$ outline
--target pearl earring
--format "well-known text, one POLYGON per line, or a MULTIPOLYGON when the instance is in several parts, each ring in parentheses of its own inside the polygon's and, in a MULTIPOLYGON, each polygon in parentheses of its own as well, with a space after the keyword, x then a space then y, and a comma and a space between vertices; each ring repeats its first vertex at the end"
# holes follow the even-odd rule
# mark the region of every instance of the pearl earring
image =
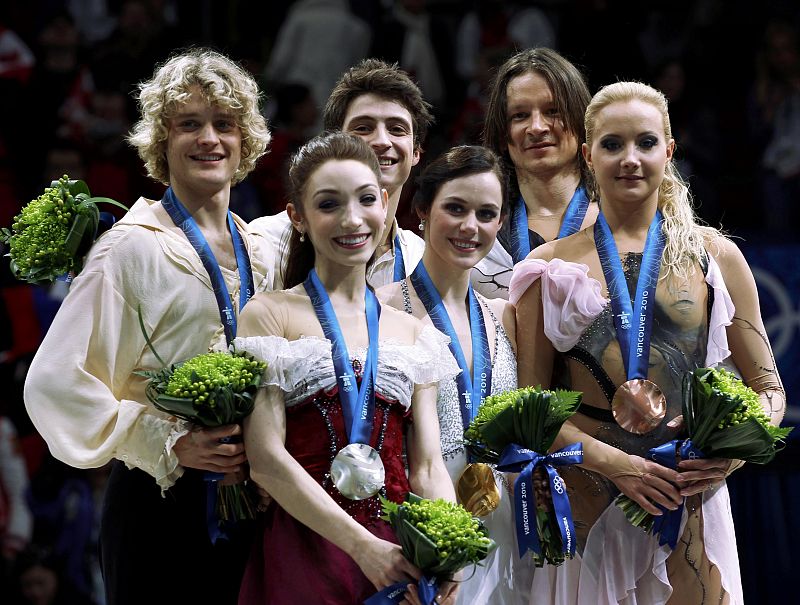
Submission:
POLYGON ((425 218, 421 219, 419 224, 418 227, 419 231, 424 231, 425 227, 425 218))

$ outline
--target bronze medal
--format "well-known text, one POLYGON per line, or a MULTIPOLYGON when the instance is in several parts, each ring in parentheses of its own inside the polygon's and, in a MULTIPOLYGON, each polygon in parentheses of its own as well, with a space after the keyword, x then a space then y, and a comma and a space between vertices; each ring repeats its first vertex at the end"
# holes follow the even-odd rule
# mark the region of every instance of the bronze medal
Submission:
POLYGON ((342 495, 351 500, 362 500, 375 495, 384 486, 385 478, 385 468, 378 452, 369 445, 358 443, 351 443, 340 450, 335 457, 331 466, 331 477, 334 484, 342 495))
POLYGON ((666 412, 666 397, 658 386, 649 380, 641 378, 627 380, 616 391, 612 400, 612 413, 617 424, 626 431, 637 434, 647 433, 655 429, 664 419, 666 412))
POLYGON ((458 479, 456 489, 458 502, 468 511, 475 516, 480 517, 488 515, 498 507, 500 500, 500 491, 497 486, 491 466, 483 463, 472 463, 467 466, 458 479))

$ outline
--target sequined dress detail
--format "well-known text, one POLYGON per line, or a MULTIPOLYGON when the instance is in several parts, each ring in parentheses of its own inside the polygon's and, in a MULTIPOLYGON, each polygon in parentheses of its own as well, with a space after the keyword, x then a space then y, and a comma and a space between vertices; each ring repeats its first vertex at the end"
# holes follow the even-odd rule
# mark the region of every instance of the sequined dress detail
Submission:
MULTIPOLYGON (((534 566, 529 553, 520 560, 514 531, 513 502, 513 486, 503 473, 494 470, 495 481, 501 496, 500 506, 482 520, 499 547, 478 567, 465 569, 466 580, 459 587, 457 605, 469 605, 481 603, 496 605, 523 605, 528 603, 534 570, 534 566)), ((437 411, 440 427, 440 443, 447 471, 455 485, 468 463, 467 453, 463 443, 463 428, 457 383, 455 377, 440 382, 437 400, 437 411)), ((517 367, 516 356, 509 338, 502 324, 491 310, 483 296, 476 294, 487 321, 491 321, 495 331, 494 341, 492 347, 492 372, 491 395, 517 388, 517 367)), ((401 285, 405 312, 411 313, 412 307, 407 287, 404 279, 401 285)))

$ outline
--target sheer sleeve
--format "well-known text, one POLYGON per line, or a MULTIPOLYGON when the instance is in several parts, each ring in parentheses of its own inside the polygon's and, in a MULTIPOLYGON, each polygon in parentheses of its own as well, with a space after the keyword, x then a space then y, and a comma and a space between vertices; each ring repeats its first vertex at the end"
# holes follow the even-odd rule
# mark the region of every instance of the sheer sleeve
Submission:
MULTIPOLYGON (((170 446, 182 434, 180 425, 148 404, 144 392, 145 379, 134 375, 134 370, 161 366, 148 353, 139 325, 136 308, 128 302, 127 292, 137 290, 120 284, 114 275, 129 279, 153 279, 154 269, 148 274, 139 263, 142 246, 129 246, 114 233, 95 246, 93 259, 75 280, 37 352, 26 377, 24 398, 29 415, 56 458, 75 468, 99 467, 116 458, 151 475, 164 490, 172 485, 183 472, 170 446)), ((159 321, 173 302, 167 295, 149 299, 141 307, 144 324, 160 354, 173 363, 189 356, 189 345, 203 331, 198 328, 196 336, 164 334, 159 321)), ((195 280, 185 285, 198 300, 202 285, 195 280)), ((198 304, 184 308, 187 314, 201 313, 198 304)))
MULTIPOLYGON (((773 423, 777 425, 782 421, 786 406, 785 394, 769 339, 762 320, 755 279, 742 253, 732 241, 721 238, 714 255, 719 265, 721 276, 729 287, 733 313, 729 324, 725 328, 731 360, 739 371, 744 382, 759 393, 761 402, 773 423)), ((712 267, 710 262, 709 267, 709 276, 712 267)))
POLYGON ((721 271, 714 257, 708 254, 708 269, 705 280, 714 292, 714 299, 709 320, 709 328, 708 341, 705 365, 709 367, 713 367, 727 358, 731 353, 728 346, 727 327, 731 325, 735 310, 733 302, 723 279, 721 271))
POLYGON ((538 279, 542 280, 541 286, 545 333, 558 351, 565 352, 575 345, 583 332, 602 311, 609 301, 601 295, 601 284, 588 275, 588 267, 583 264, 574 263, 555 258, 548 262, 541 259, 527 259, 518 263, 514 270, 510 285, 510 303, 516 304, 528 288, 538 279))

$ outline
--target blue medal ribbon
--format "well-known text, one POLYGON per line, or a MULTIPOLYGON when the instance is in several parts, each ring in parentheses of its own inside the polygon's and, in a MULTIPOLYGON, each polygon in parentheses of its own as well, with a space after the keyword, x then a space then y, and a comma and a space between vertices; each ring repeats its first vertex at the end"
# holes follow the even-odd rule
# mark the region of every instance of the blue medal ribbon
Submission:
POLYGON ((537 513, 532 476, 534 469, 540 465, 544 467, 548 475, 554 510, 561 536, 562 552, 572 558, 576 550, 575 530, 569 500, 564 482, 554 467, 581 463, 583 459, 583 450, 581 441, 549 454, 541 454, 515 444, 508 445, 501 454, 496 470, 520 473, 514 483, 515 523, 520 559, 529 549, 541 556, 541 548, 537 528, 537 513))
POLYGON ((613 236, 606 220, 600 211, 594 229, 594 233, 597 250, 609 291, 614 316, 613 320, 628 380, 648 377, 650 342, 655 304, 655 295, 665 241, 662 229, 663 218, 660 211, 656 211, 647 233, 641 266, 636 288, 634 301, 632 303, 619 254, 613 236))
MULTIPOLYGON (((174 193, 171 187, 168 187, 162 199, 162 205, 176 226, 182 230, 197 253, 210 279, 228 344, 236 337, 237 321, 231 298, 218 263, 206 239, 193 218, 174 193)), ((227 220, 232 239, 240 280, 240 312, 254 292, 254 282, 249 257, 243 240, 236 226, 231 213, 227 212, 227 220)))
MULTIPOLYGON (((410 582, 399 582, 389 586, 378 592, 371 597, 364 601, 364 605, 395 605, 403 600, 406 592, 406 588, 410 582)), ((418 582, 417 589, 419 599, 423 605, 434 605, 439 584, 435 577, 428 577, 423 575, 418 582)))
POLYGON ((530 241, 528 231, 527 208, 523 198, 520 196, 517 202, 511 209, 510 251, 514 265, 525 259, 531 250, 530 241))
MULTIPOLYGON (((682 459, 691 459, 706 458, 705 454, 694 445, 689 438, 685 440, 672 440, 648 451, 648 457, 659 464, 672 469, 677 469, 678 455, 682 459)), ((659 504, 655 504, 663 513, 659 516, 654 516, 654 522, 651 533, 659 538, 659 546, 667 545, 674 550, 679 536, 680 526, 685 500, 685 496, 677 509, 671 510, 659 504)))
POLYGON ((393 281, 394 282, 402 281, 406 276, 404 260, 402 249, 400 243, 399 233, 394 239, 394 258, 393 281))
POLYGON ((423 304, 435 327, 450 338, 449 348, 462 371, 456 377, 463 428, 467 429, 484 399, 490 394, 492 374, 490 351, 482 310, 471 285, 468 289, 469 314, 473 356, 473 368, 471 374, 456 333, 440 295, 421 261, 410 277, 412 283, 419 298, 423 304))
MULTIPOLYGON (((230 295, 218 263, 213 252, 194 219, 177 197, 171 187, 168 187, 161 201, 163 207, 175 225, 181 229, 198 255, 209 277, 217 304, 227 343, 230 344, 236 336, 237 320, 230 295)), ((227 211, 227 220, 235 254, 240 281, 240 312, 254 292, 254 281, 250 261, 243 239, 236 226, 231 213, 227 211)), ((206 513, 207 530, 212 543, 227 536, 220 524, 216 509, 217 499, 217 483, 224 476, 219 473, 207 472, 202 475, 207 484, 206 513)))
POLYGON ((380 307, 372 288, 366 287, 365 297, 366 315, 369 343, 361 384, 358 388, 355 375, 341 328, 325 288, 318 278, 316 271, 312 269, 303 285, 310 299, 325 336, 331 343, 332 356, 345 424, 348 435, 349 443, 370 444, 375 405, 374 386, 377 372, 380 307))
POLYGON ((578 232, 580 229, 588 209, 589 201, 589 196, 584 186, 580 185, 573 194, 562 221, 557 239, 563 238, 578 232))
MULTIPOLYGON (((511 231, 510 236, 511 254, 514 265, 524 260, 531 251, 527 214, 527 208, 524 200, 521 195, 511 211, 511 231)), ((588 194, 584 186, 580 185, 574 193, 569 203, 561 224, 557 239, 566 237, 579 231, 588 209, 589 199, 588 194)))

